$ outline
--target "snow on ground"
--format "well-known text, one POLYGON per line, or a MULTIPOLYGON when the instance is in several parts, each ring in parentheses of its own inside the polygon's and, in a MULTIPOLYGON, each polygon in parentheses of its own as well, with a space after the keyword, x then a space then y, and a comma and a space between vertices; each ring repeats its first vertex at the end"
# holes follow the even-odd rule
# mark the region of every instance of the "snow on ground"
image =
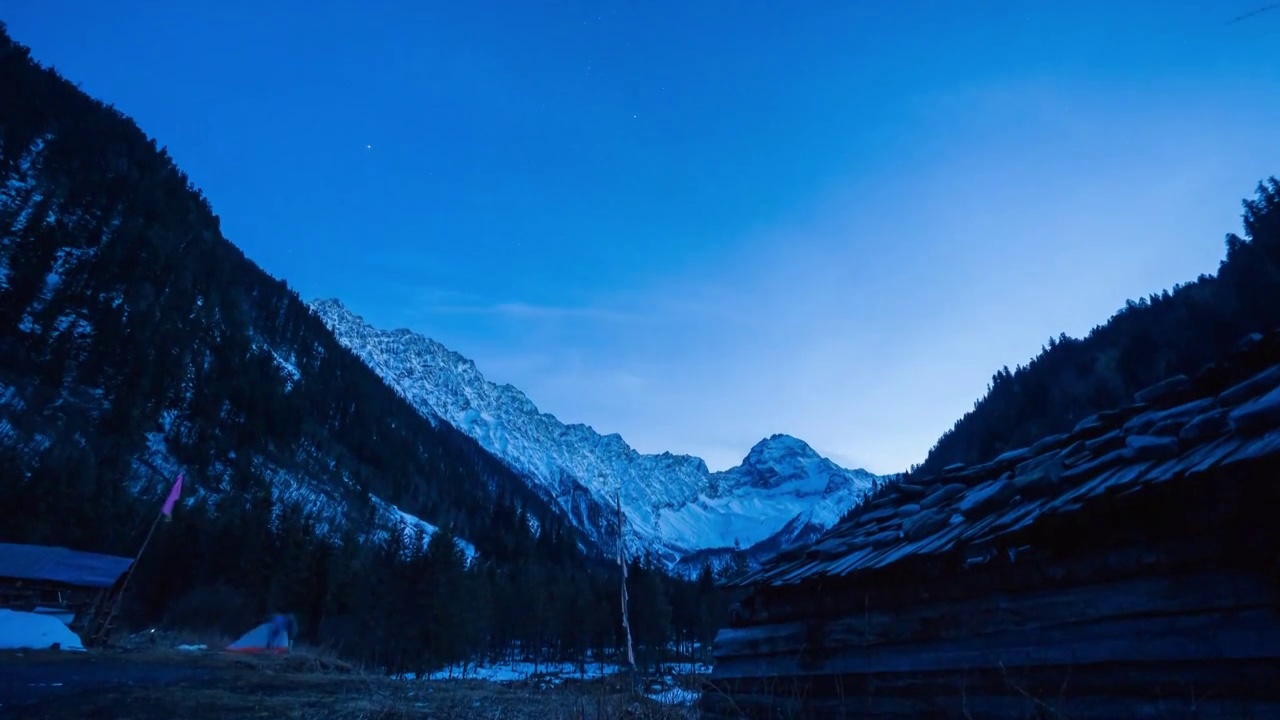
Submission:
POLYGON ((587 663, 580 674, 578 664, 569 662, 535 664, 526 661, 496 663, 479 666, 473 669, 472 677, 495 682, 510 682, 523 680, 537 676, 545 676, 552 679, 574 678, 595 679, 620 672, 618 667, 603 663, 587 663))
POLYGON ((255 347, 259 349, 264 349, 270 353, 277 367, 282 374, 285 380, 285 387, 286 391, 291 390, 295 383, 301 379, 301 374, 296 365, 294 360, 287 358, 274 349, 264 343, 258 343, 255 347))
POLYGON ((694 705, 700 698, 700 691, 677 687, 673 687, 657 692, 646 693, 646 697, 663 704, 672 705, 694 705))
MULTIPOLYGON (((613 663, 588 661, 582 670, 576 662, 541 662, 536 664, 529 661, 497 661, 468 666, 465 675, 456 667, 451 674, 448 670, 433 672, 422 677, 426 680, 481 680, 500 684, 535 681, 543 688, 559 686, 566 680, 592 680, 623 673, 626 669, 613 663)), ((709 675, 712 668, 704 663, 664 663, 659 676, 652 678, 644 696, 660 703, 670 705, 692 705, 700 698, 700 692, 686 686, 697 683, 690 678, 709 675)), ((392 679, 415 680, 418 676, 413 673, 405 673, 392 679)))
POLYGON ((35 650, 50 649, 57 643, 62 650, 84 650, 81 639, 56 617, 32 613, 7 610, 0 610, 0 649, 31 649, 35 650))

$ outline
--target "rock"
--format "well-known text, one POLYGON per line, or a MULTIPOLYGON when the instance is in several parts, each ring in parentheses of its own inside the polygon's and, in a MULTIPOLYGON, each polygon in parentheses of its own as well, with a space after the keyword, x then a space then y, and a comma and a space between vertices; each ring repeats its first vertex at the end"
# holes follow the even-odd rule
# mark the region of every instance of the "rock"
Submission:
POLYGON ((1085 451, 1085 443, 1083 440, 1074 442, 1063 450, 1060 457, 1069 458, 1079 454, 1085 451))
POLYGON ((1014 481, 1019 496, 1026 500, 1038 499, 1048 497, 1057 492, 1059 486, 1056 480, 1047 474, 1037 473, 1032 475, 1018 478, 1014 481))
POLYGON ((972 518, 984 514, 994 508, 1006 504, 1017 494, 1017 490, 1013 482, 1007 479, 1000 479, 980 485, 964 495, 957 504, 957 510, 967 518, 972 518))
POLYGON ((889 495, 880 495, 867 503, 867 507, 872 510, 890 508, 896 507, 897 499, 889 495))
POLYGON ((1011 464, 1015 464, 1020 463, 1032 457, 1033 453, 1030 447, 1026 447, 1008 451, 996 457, 991 463, 992 465, 1011 464))
POLYGON ((1063 463, 1066 467, 1070 467, 1079 464, 1088 460, 1094 456, 1088 450, 1084 441, 1077 441, 1062 451, 1061 456, 1063 463))
POLYGON ((1095 456, 1087 452, 1082 452, 1063 459, 1064 466, 1070 468, 1075 467, 1088 462, 1095 456))
POLYGON ((994 461, 980 464, 967 466, 961 470, 950 475, 947 478, 950 483, 960 483, 972 486, 977 483, 988 479, 993 475, 998 468, 994 461))
POLYGON ((1225 390, 1217 396, 1218 405, 1225 407, 1235 406, 1256 397, 1280 385, 1280 366, 1274 366, 1225 390))
POLYGON ((1228 428, 1228 417, 1229 411, 1225 409, 1217 409, 1208 413, 1198 416, 1182 428, 1178 435, 1179 442, 1188 445, 1193 445, 1223 434, 1228 428))
POLYGON ((847 538, 833 538, 821 542, 805 551, 804 556, 812 559, 838 557, 848 553, 851 543, 847 538))
POLYGON ((1136 416, 1128 421, 1122 428, 1122 432, 1126 434, 1144 433, 1161 420, 1162 413, 1158 411, 1149 411, 1136 416))
POLYGON ((1213 398, 1203 398, 1164 410, 1145 413, 1129 421, 1123 428, 1123 433, 1131 435, 1150 434, 1153 428, 1169 421, 1188 422, 1194 417, 1212 409, 1215 402, 1213 398))
POLYGON ((910 518, 904 522, 903 530, 906 538, 913 541, 929 536, 948 525, 948 514, 944 510, 936 509, 928 512, 923 512, 910 518))
POLYGON ((928 495, 930 488, 920 485, 904 483, 898 483, 893 486, 896 492, 900 497, 908 499, 917 500, 922 499, 928 495))
POLYGON ((1085 418, 1078 423, 1071 432, 1070 437, 1082 440, 1087 440, 1105 433, 1108 429, 1107 425, 1100 420, 1096 414, 1085 418))
POLYGON ((1153 436, 1176 437, 1185 425, 1186 421, 1180 418, 1170 418, 1157 423, 1147 431, 1147 435, 1153 436))
POLYGON ((867 539, 863 544, 875 547, 883 547, 894 543, 902 538, 902 530, 888 530, 874 535, 867 539))
POLYGON ((1199 370, 1191 377, 1191 381, 1195 395, 1202 396, 1216 395, 1227 387, 1230 381, 1230 371, 1220 363, 1210 363, 1199 370))
POLYGON ((1106 410, 1099 412, 1097 417, 1100 422, 1111 427, 1117 427, 1129 419, 1149 409, 1149 405, 1142 403, 1136 403, 1114 409, 1106 410))
POLYGON ((1250 434, 1275 428, 1280 422, 1280 386, 1264 395, 1241 406, 1230 412, 1228 419, 1231 428, 1242 434, 1250 434))
POLYGON ((943 468, 943 474, 950 474, 961 471, 966 467, 965 463, 954 463, 943 468))
POLYGON ((1059 458, 1051 458, 1050 462, 1045 463, 1026 474, 1015 477, 1013 481, 1016 491, 1026 499, 1032 499, 1046 497, 1053 494, 1058 488, 1060 479, 1065 469, 1059 458))
POLYGON ((1135 461, 1166 460, 1177 456, 1179 452, 1179 443, 1175 437, 1162 437, 1137 435, 1126 438, 1125 445, 1131 452, 1131 457, 1135 461))
POLYGON ((1049 452, 1024 462, 1016 468, 1014 472, 1015 476, 1021 476, 1031 473, 1052 462, 1060 461, 1062 454, 1061 452, 1049 452))
POLYGON ((1072 482, 1079 478, 1096 474, 1113 467, 1132 460, 1133 451, 1126 446, 1107 454, 1090 460, 1081 464, 1073 466, 1064 463, 1069 469, 1063 473, 1063 477, 1072 482))
POLYGON ((921 511, 921 505, 912 503, 914 504, 907 504, 899 507, 897 513, 899 517, 906 518, 919 514, 921 511))
POLYGON ((1031 446, 1031 451, 1032 455, 1041 455, 1051 450, 1057 449, 1067 442, 1069 437, 1067 434, 1056 434, 1041 439, 1031 446))
POLYGON ((1264 339, 1263 334, 1258 332, 1252 332, 1241 339, 1236 345, 1233 351, 1235 353, 1242 354, 1250 352, 1259 347, 1264 339))
POLYGON ((1134 399, 1139 402, 1159 406, 1167 406, 1180 401, 1191 388, 1190 379, 1185 375, 1176 375, 1135 393, 1134 399))
POLYGON ((1107 453, 1124 445, 1124 436, 1121 430, 1117 429, 1096 438, 1085 443, 1085 450, 1092 455, 1098 455, 1107 453))
POLYGON ((942 505, 955 498, 966 490, 967 486, 957 483, 952 483, 939 488, 919 503, 922 509, 931 509, 942 505))
POLYGON ((860 525, 871 525, 897 517, 896 509, 891 507, 883 507, 872 511, 857 517, 856 520, 860 525))

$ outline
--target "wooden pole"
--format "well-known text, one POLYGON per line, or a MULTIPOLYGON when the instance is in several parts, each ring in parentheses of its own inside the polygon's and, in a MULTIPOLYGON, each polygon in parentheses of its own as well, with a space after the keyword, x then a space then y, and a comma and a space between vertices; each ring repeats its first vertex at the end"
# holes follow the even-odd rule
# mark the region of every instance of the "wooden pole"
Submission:
POLYGON ((112 601, 110 608, 100 624, 91 641, 95 645, 102 641, 117 612, 126 587, 143 553, 148 545, 163 514, 158 512, 144 540, 135 556, 134 560, 130 565, 112 601))
POLYGON ((626 581, 627 575, 624 545, 624 517, 620 505, 620 490, 617 495, 618 529, 618 558, 621 570, 621 606, 623 627, 625 632, 627 656, 632 693, 637 692, 637 672, 629 623, 626 581))

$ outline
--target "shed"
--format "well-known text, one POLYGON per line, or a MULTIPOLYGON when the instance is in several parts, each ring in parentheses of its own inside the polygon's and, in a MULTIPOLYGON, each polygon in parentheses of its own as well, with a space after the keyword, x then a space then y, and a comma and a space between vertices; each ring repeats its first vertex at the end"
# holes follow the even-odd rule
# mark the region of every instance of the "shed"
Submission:
POLYGON ((59 617, 74 629, 83 630, 89 627, 100 610, 104 608, 134 559, 52 546, 0 543, 0 608, 46 613, 59 617))
POLYGON ((749 590, 715 640, 712 690, 702 694, 701 711, 708 718, 949 718, 1280 717, 1280 351, 1280 332, 1250 336, 1233 356, 1190 377, 1176 376, 1141 392, 1131 404, 1084 419, 1071 432, 1046 438, 975 467, 953 466, 932 477, 892 486, 811 544, 783 553, 740 582, 749 590))

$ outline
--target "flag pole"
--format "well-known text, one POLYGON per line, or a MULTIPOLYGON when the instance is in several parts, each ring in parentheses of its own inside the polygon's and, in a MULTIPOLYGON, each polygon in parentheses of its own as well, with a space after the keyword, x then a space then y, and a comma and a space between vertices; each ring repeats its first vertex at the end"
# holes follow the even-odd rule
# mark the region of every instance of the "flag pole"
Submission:
POLYGON ((115 593, 110 607, 105 617, 101 620, 91 642, 96 645, 103 640, 105 635, 118 611, 126 587, 143 552, 149 543, 162 516, 161 512, 157 513, 144 540, 135 556, 118 589, 115 593))
POLYGON ((620 502, 620 489, 616 497, 618 517, 618 560, 621 571, 621 607, 623 628, 625 633, 627 656, 631 689, 633 695, 638 689, 638 676, 632 642, 628 613, 628 599, 626 583, 627 573, 624 540, 624 518, 620 502))
POLYGON ((171 518, 172 509, 180 494, 183 476, 180 472, 162 508, 157 514, 114 596, 110 608, 91 638, 91 643, 97 645, 104 637, 117 613, 126 588, 143 553, 149 544, 162 517, 171 518))

